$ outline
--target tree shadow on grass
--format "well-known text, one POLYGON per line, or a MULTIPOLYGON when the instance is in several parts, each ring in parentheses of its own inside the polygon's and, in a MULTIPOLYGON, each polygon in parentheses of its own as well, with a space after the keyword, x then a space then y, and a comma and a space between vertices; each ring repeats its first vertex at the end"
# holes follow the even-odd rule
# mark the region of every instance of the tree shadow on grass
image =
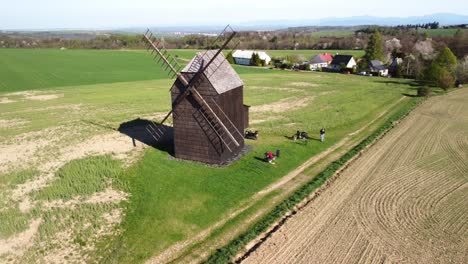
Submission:
POLYGON ((414 94, 402 93, 403 96, 410 97, 418 97, 418 95, 416 94, 414 94))
MULTIPOLYGON (((301 143, 306 142, 310 140, 311 141, 320 141, 320 139, 319 138, 311 137, 310 136, 306 139, 302 138, 303 139, 295 139, 296 143, 298 143, 303 144, 301 143)), ((283 136, 286 138, 290 140, 294 141, 294 140, 293 136, 283 136)))
POLYGON ((166 152, 172 156, 174 156, 173 132, 173 128, 169 126, 163 125, 158 124, 152 121, 138 118, 121 124, 118 129, 119 132, 126 135, 132 139, 134 146, 136 146, 136 140, 144 144, 155 148, 162 151, 166 152))

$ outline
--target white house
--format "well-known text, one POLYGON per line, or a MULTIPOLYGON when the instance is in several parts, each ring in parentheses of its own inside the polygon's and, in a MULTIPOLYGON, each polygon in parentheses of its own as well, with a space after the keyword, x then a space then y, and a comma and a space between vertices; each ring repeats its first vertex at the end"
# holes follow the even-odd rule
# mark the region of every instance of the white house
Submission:
POLYGON ((342 65, 343 66, 347 69, 352 69, 356 67, 358 65, 352 55, 337 55, 335 56, 334 56, 332 61, 329 67, 331 69, 334 71, 338 71, 342 69, 342 65))
POLYGON ((369 69, 371 73, 378 76, 387 77, 388 75, 388 69, 384 66, 382 62, 378 60, 371 60, 369 65, 369 69))
POLYGON ((255 53, 259 55, 260 59, 265 61, 266 64, 269 64, 271 60, 271 57, 266 53, 262 51, 242 50, 237 50, 233 53, 233 57, 234 59, 236 64, 245 65, 250 65, 252 56, 255 53))
POLYGON ((323 68, 328 67, 332 60, 333 60, 333 56, 332 55, 328 53, 323 53, 325 54, 318 54, 313 57, 312 58, 308 63, 310 65, 310 69, 313 70, 317 70, 323 68))

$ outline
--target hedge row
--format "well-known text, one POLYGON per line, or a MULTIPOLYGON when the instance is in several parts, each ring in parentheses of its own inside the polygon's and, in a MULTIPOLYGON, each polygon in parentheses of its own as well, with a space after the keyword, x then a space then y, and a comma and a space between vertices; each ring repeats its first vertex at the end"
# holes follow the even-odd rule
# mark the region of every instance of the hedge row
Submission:
POLYGON ((352 149, 345 154, 340 158, 329 165, 315 177, 297 190, 289 197, 276 206, 275 208, 235 239, 225 246, 216 250, 204 263, 226 263, 231 262, 234 257, 240 252, 245 249, 245 245, 256 238, 276 222, 319 187, 328 179, 334 175, 343 165, 380 136, 393 127, 395 122, 403 118, 423 100, 418 98, 413 100, 398 112, 394 114, 380 127, 369 136, 352 149))

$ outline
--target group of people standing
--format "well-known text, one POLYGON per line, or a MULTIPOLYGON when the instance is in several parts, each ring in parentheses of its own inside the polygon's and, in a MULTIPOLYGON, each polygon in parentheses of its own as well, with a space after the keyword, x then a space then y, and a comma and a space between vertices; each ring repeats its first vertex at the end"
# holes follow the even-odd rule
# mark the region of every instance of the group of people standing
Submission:
MULTIPOLYGON (((307 132, 301 132, 298 130, 295 135, 294 134, 292 138, 293 140, 302 139, 310 139, 310 138, 307 132)), ((320 141, 323 142, 325 141, 325 128, 322 127, 322 128, 319 133, 320 133, 320 141)))

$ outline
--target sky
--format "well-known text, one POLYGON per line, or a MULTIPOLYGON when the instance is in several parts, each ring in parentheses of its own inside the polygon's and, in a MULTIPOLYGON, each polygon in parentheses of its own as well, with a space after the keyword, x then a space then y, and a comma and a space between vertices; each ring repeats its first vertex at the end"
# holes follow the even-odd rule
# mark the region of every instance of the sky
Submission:
POLYGON ((271 0, 233 0, 229 1, 219 0, 129 0, 6 0, 0 0, 0 29, 90 29, 157 26, 174 26, 239 24, 251 21, 272 20, 286 20, 317 19, 329 17, 345 17, 367 15, 383 17, 402 17, 426 15, 436 13, 454 13, 468 16, 468 0, 425 0, 421 1, 401 0, 378 1, 374 0, 286 0, 277 1, 271 0))

